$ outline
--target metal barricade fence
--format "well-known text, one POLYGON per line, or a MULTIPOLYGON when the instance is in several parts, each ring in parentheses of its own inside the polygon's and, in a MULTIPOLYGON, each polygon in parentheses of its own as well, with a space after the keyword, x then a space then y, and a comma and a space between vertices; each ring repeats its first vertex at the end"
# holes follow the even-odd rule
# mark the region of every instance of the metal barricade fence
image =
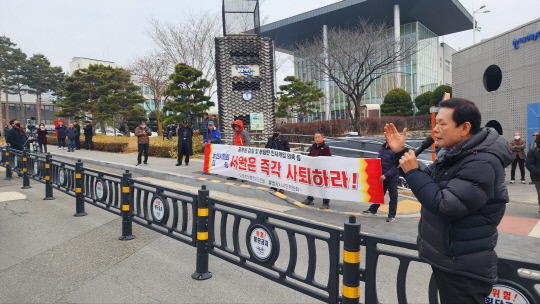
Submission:
POLYGON ((311 222, 211 198, 208 198, 209 218, 208 223, 209 253, 284 285, 323 301, 330 303, 337 303, 339 292, 339 276, 340 238, 342 230, 321 224, 311 222), (301 261, 305 261, 307 256, 307 263, 300 265, 301 261), (301 274, 300 269, 304 269, 306 274, 301 274))
MULTIPOLYGON (((378 303, 377 283, 378 267, 381 258, 390 257, 398 260, 396 286, 398 303, 407 303, 407 275, 412 262, 423 263, 418 257, 416 244, 363 234, 353 216, 340 228, 212 198, 205 186, 195 194, 156 185, 131 178, 129 171, 121 175, 108 173, 84 167, 81 161, 74 164, 51 159, 51 155, 42 156, 38 154, 11 150, 7 147, 0 147, 0 165, 7 168, 13 167, 14 172, 21 172, 25 167, 30 179, 46 184, 46 199, 53 199, 52 188, 56 189, 76 198, 76 216, 87 215, 84 211, 85 202, 123 217, 121 240, 132 240, 131 226, 133 222, 192 246, 197 246, 196 270, 192 277, 197 280, 210 278, 208 255, 213 255, 280 284, 327 303, 358 303, 362 295, 367 303, 378 303), (360 264, 361 248, 365 250, 365 265, 360 264), (360 290, 360 281, 365 283, 363 295, 360 290), (26 166, 20 164, 26 155, 26 166)), ((509 286, 524 295, 530 303, 540 303, 540 294, 536 287, 540 282, 540 265, 518 260, 499 258, 499 283, 509 286)), ((428 300, 431 304, 438 303, 435 281, 432 276, 429 281, 428 300)))

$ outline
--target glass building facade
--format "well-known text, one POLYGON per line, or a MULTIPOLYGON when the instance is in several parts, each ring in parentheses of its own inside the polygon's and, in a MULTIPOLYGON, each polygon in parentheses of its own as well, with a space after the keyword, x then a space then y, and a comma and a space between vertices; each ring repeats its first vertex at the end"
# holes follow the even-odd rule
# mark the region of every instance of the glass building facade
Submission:
MULTIPOLYGON (((401 41, 406 45, 416 45, 416 49, 407 61, 401 61, 401 88, 410 93, 413 101, 421 93, 435 90, 438 84, 437 54, 438 48, 438 36, 431 31, 419 22, 407 23, 401 26, 401 41)), ((390 90, 394 88, 394 74, 388 74, 375 81, 371 84, 363 98, 362 104, 382 104, 385 96, 390 90)), ((324 89, 323 72, 316 73, 302 57, 296 56, 294 58, 295 77, 304 81, 312 81, 319 89, 324 89)), ((348 97, 330 80, 330 101, 331 119, 343 119, 347 118, 346 109, 346 101, 348 97)), ((319 100, 319 109, 317 114, 308 117, 308 121, 319 120, 324 120, 325 115, 324 110, 324 99, 319 100)), ((387 30, 393 33, 393 29, 387 30)))

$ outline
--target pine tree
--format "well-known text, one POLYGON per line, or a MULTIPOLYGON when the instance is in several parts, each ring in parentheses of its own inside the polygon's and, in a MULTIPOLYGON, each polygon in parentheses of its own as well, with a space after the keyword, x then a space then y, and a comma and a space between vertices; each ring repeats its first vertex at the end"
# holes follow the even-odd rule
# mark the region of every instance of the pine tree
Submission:
POLYGON ((51 67, 49 60, 42 54, 36 54, 29 58, 23 72, 26 76, 26 84, 29 88, 29 92, 36 95, 36 100, 37 116, 38 124, 41 120, 41 97, 42 93, 51 92, 55 92, 61 89, 65 75, 64 74, 61 67, 51 67))
POLYGON ((284 80, 291 83, 279 86, 281 92, 277 92, 280 96, 280 100, 276 117, 292 117, 292 112, 300 113, 300 122, 304 122, 307 118, 307 114, 315 114, 319 108, 318 102, 324 95, 323 91, 313 85, 313 82, 304 82, 292 76, 287 76, 284 80))
POLYGON ((397 88, 392 90, 385 96, 383 104, 381 106, 381 116, 413 116, 413 104, 409 93, 402 89, 397 88))
POLYGON ((174 98, 173 102, 167 102, 163 108, 163 112, 171 111, 172 114, 167 115, 163 122, 167 124, 174 121, 180 122, 185 114, 188 118, 191 126, 195 117, 202 117, 203 113, 213 106, 214 102, 210 101, 210 97, 205 95, 205 91, 210 87, 210 82, 202 77, 202 72, 184 63, 180 63, 175 66, 175 72, 168 77, 172 82, 164 93, 174 98))

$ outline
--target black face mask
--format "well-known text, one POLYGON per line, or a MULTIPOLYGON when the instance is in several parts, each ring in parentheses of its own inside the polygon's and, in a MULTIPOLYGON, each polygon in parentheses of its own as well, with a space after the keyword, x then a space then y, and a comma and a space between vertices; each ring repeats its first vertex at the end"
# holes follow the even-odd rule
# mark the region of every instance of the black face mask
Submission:
POLYGON ((276 138, 281 134, 278 133, 273 133, 273 137, 276 138))
POLYGON ((15 126, 20 127, 21 127, 21 124, 20 123, 16 123, 15 126))

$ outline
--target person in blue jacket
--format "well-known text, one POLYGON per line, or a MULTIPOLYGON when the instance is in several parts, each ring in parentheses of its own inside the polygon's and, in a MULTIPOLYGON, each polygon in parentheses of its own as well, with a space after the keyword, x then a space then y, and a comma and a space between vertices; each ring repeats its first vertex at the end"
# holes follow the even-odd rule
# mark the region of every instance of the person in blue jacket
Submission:
POLYGON ((209 121, 208 123, 208 127, 207 132, 205 137, 204 135, 204 143, 219 144, 221 143, 221 134, 217 127, 216 128, 213 121, 209 121))
MULTIPOLYGON (((387 190, 390 198, 389 207, 389 211, 388 216, 386 220, 388 222, 393 222, 395 219, 397 207, 398 199, 398 185, 399 177, 398 170, 394 163, 394 156, 395 154, 389 146, 386 141, 380 148, 378 156, 381 160, 382 175, 378 179, 383 182, 383 190, 385 194, 387 190)), ((372 204, 369 209, 362 212, 364 214, 376 214, 380 204, 372 204)))

